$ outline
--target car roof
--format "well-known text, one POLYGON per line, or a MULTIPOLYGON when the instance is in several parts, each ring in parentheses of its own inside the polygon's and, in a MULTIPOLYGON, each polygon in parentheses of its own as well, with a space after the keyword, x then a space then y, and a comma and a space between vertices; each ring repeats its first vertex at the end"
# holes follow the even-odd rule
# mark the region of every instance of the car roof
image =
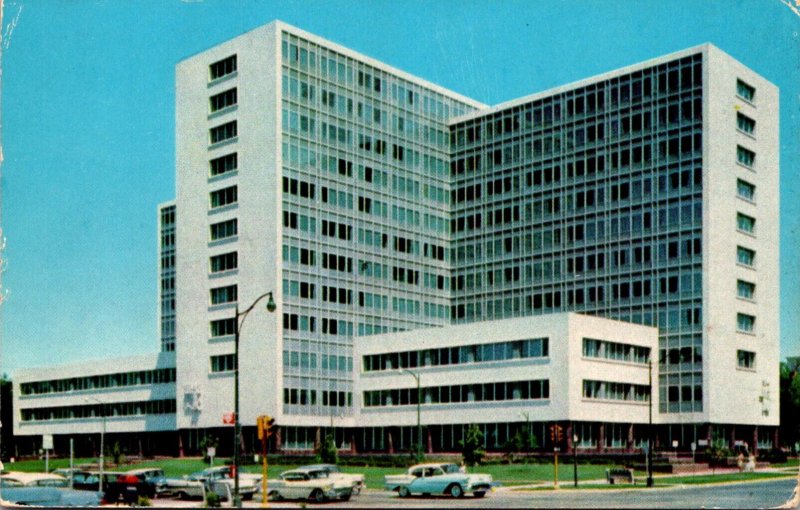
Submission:
POLYGON ((26 484, 41 480, 65 480, 65 477, 57 474, 29 472, 7 472, 2 475, 2 478, 16 480, 24 484, 26 484))
POLYGON ((160 471, 164 472, 162 468, 154 467, 150 467, 152 468, 140 468, 129 470, 126 472, 129 474, 137 474, 149 472, 154 471, 160 471))

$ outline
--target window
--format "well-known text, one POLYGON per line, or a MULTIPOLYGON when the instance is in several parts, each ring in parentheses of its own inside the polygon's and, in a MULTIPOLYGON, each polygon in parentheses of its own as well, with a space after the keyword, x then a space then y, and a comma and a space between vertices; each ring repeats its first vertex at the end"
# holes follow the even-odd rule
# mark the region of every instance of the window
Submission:
POLYGON ((210 112, 213 113, 219 111, 237 104, 237 88, 232 88, 218 94, 211 96, 209 100, 210 106, 210 112))
POLYGON ((228 220, 210 225, 210 237, 212 242, 213 241, 233 237, 237 235, 238 227, 237 220, 235 217, 234 219, 228 220))
POLYGON ((741 350, 737 350, 738 367, 746 369, 755 369, 755 361, 756 353, 748 351, 741 350))
POLYGON ((755 288, 755 284, 742 280, 737 280, 737 293, 738 297, 752 300, 754 298, 755 288))
POLYGON ((753 151, 751 151, 741 146, 737 146, 737 161, 741 164, 753 168, 756 155, 753 151))
POLYGON ((742 213, 737 213, 737 229, 749 233, 754 233, 756 219, 742 213))
POLYGON ((238 137, 237 125, 237 121, 232 121, 221 125, 214 127, 209 130, 210 136, 210 143, 215 144, 238 137))
POLYGON ((234 354, 228 354, 224 355, 211 356, 211 373, 228 372, 236 370, 236 362, 234 354))
POLYGON ((225 318, 227 319, 216 320, 210 321, 210 333, 212 338, 217 337, 226 336, 235 334, 236 326, 236 319, 232 318, 225 318))
POLYGON ((212 288, 210 292, 211 304, 214 305, 235 302, 238 298, 238 290, 237 285, 232 285, 218 288, 212 288))
POLYGON ((238 258, 237 251, 223 254, 210 257, 210 269, 212 273, 222 272, 238 268, 238 258))
POLYGON ((210 203, 212 209, 217 208, 236 203, 238 199, 237 185, 231 187, 225 188, 211 192, 210 195, 210 203))
POLYGON ((742 313, 737 313, 737 330, 741 332, 752 333, 754 330, 754 325, 757 317, 742 313))
POLYGON ((755 120, 737 112, 737 128, 742 131, 749 134, 753 134, 754 132, 756 123, 755 120))
POLYGON ((238 158, 237 153, 232 153, 221 157, 210 160, 210 175, 215 176, 237 170, 238 166, 238 158))
POLYGON ((737 263, 748 266, 754 266, 754 260, 756 255, 755 251, 739 246, 737 248, 737 263))
POLYGON ((209 66, 210 78, 212 81, 236 72, 237 68, 237 55, 232 55, 224 59, 213 63, 209 66))
POLYGON ((737 95, 743 99, 750 102, 754 102, 755 88, 749 85, 741 80, 737 80, 737 95))
POLYGON ((750 201, 754 201, 755 197, 755 185, 741 179, 737 179, 737 195, 741 198, 743 198, 750 201))

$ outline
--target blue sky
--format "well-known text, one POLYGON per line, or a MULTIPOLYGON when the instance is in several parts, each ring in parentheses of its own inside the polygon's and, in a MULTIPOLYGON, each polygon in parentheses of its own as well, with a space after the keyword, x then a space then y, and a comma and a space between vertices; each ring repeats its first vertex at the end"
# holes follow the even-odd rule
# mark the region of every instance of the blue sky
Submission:
POLYGON ((6 0, 2 20, 2 225, 7 244, 2 284, 9 292, 2 306, 2 353, 0 373, 19 368, 158 351, 156 315, 157 272, 156 205, 174 197, 174 65, 181 59, 275 19, 282 20, 490 105, 709 41, 781 87, 782 357, 800 354, 800 199, 800 181, 795 177, 800 163, 800 17, 791 7, 795 0, 645 2, 598 0, 564 2, 504 1, 370 2, 114 0, 110 1, 6 0))

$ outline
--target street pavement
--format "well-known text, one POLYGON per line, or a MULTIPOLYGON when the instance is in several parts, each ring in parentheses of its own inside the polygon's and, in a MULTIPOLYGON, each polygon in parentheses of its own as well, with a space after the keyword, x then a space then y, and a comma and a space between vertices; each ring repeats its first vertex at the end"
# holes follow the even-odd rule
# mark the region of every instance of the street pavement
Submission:
MULTIPOLYGON (((733 509, 778 507, 789 499, 798 481, 796 477, 781 479, 744 482, 717 483, 700 485, 667 485, 670 477, 658 477, 656 488, 588 489, 575 490, 571 483, 561 485, 561 490, 552 490, 552 483, 527 486, 500 487, 482 498, 467 497, 456 499, 448 497, 414 497, 401 499, 396 493, 377 489, 367 490, 347 502, 335 501, 316 505, 303 501, 268 502, 268 507, 276 509, 317 507, 324 508, 502 508, 540 507, 545 508, 727 508, 733 509)), ((194 508, 204 506, 202 501, 183 501, 171 499, 157 499, 152 501, 155 507, 194 508)), ((255 500, 243 502, 245 508, 262 508, 261 497, 257 494, 255 500)), ((582 481, 582 483, 601 484, 606 480, 582 481)), ((223 507, 229 506, 228 502, 223 502, 223 507)), ((788 477, 795 473, 787 472, 788 477)))

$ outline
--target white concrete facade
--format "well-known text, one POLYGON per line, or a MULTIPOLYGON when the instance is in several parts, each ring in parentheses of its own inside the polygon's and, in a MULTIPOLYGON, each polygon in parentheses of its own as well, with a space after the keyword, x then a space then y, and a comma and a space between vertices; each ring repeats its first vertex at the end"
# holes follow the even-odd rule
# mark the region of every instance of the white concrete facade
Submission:
POLYGON ((174 408, 175 396, 175 358, 173 353, 164 352, 150 355, 91 361, 42 369, 29 369, 17 371, 13 380, 14 434, 18 436, 31 436, 47 434, 94 434, 102 431, 104 415, 106 433, 171 431, 176 429, 174 408), (65 410, 70 415, 58 415, 65 410))
MULTIPOLYGON (((621 423, 648 423, 649 399, 617 400, 609 398, 587 398, 584 394, 584 381, 613 382, 649 388, 649 367, 645 360, 613 359, 584 355, 583 339, 603 340, 630 348, 635 346, 646 349, 647 357, 658 348, 658 330, 654 328, 572 313, 562 313, 542 316, 509 319, 358 338, 355 344, 359 426, 368 427, 412 426, 416 424, 416 405, 412 403, 392 406, 365 407, 365 392, 404 388, 415 393, 416 380, 407 370, 419 375, 423 396, 421 425, 519 422, 528 419, 535 422, 596 421, 601 417, 603 421, 621 423), (440 365, 433 365, 370 371, 364 369, 364 359, 371 355, 518 342, 530 339, 547 339, 547 355, 523 358, 518 351, 512 359, 440 365), (473 401, 432 403, 426 396, 426 388, 524 381, 548 381, 548 396, 524 399, 519 392, 501 400, 473 401)), ((658 408, 657 391, 653 405, 658 408)))

